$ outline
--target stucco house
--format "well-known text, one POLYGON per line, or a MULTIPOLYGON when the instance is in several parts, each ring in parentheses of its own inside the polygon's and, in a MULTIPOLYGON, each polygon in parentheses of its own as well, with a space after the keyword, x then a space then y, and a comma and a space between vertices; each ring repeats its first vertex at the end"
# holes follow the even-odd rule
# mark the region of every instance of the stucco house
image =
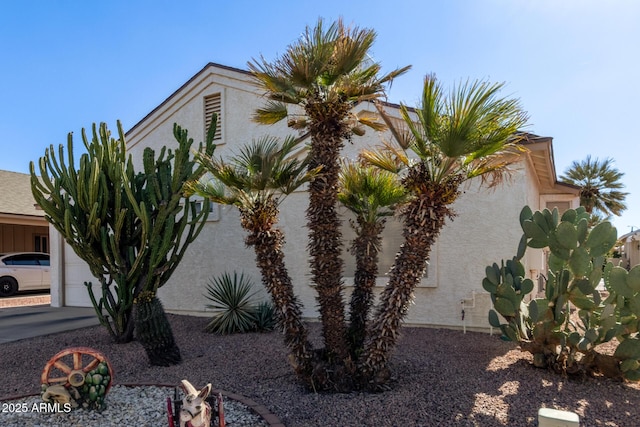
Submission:
MULTIPOLYGON (((529 135, 525 144, 529 150, 513 168, 511 179, 503 186, 494 190, 479 189, 478 182, 471 182, 454 207, 458 215, 453 222, 448 222, 433 250, 427 271, 415 293, 415 304, 409 311, 407 324, 488 329, 487 312, 490 307, 489 295, 481 288, 485 265, 514 256, 521 234, 517 216, 526 203, 534 209, 557 206, 562 210, 578 206, 577 189, 557 182, 553 158, 552 138, 529 135)), ((175 145, 171 128, 175 122, 187 129, 196 142, 203 140, 211 113, 219 114, 216 155, 227 156, 235 153, 240 145, 267 134, 284 137, 292 132, 285 123, 265 126, 251 122, 251 114, 265 101, 247 71, 213 63, 209 63, 126 133, 128 148, 134 159, 140 161, 143 148, 175 145)), ((259 288, 260 277, 254 261, 253 249, 245 246, 237 212, 234 207, 214 205, 206 227, 190 248, 169 282, 158 293, 168 312, 206 315, 204 294, 206 285, 211 278, 225 272, 243 272, 253 278, 259 288)), ((307 201, 305 191, 289 195, 281 207, 280 226, 286 234, 285 260, 304 307, 304 315, 309 318, 317 318, 315 294, 310 282, 306 248, 305 212, 307 201)), ((52 306, 91 306, 83 282, 93 280, 88 269, 52 229, 52 306)), ((385 283, 384 274, 392 263, 400 242, 399 223, 390 220, 387 226, 380 267, 379 288, 385 283)), ((380 145, 383 135, 370 130, 362 137, 354 137, 351 144, 346 144, 343 156, 354 158, 361 147, 380 145)), ((526 262, 530 276, 535 279, 544 265, 542 251, 529 251, 526 262)), ((351 287, 354 262, 344 250, 346 262, 345 285, 347 290, 351 287)), ((352 234, 345 220, 344 230, 346 247, 352 234)), ((355 109, 375 111, 372 105, 365 103, 355 109)), ((397 112, 397 106, 387 105, 389 113, 397 112)))
POLYGON ((640 230, 631 231, 621 236, 619 236, 618 241, 622 249, 622 257, 620 260, 620 266, 627 268, 640 264, 640 230))
POLYGON ((29 174, 0 170, 0 253, 30 251, 49 252, 49 232, 48 223, 44 217, 44 212, 37 208, 32 194, 29 174))

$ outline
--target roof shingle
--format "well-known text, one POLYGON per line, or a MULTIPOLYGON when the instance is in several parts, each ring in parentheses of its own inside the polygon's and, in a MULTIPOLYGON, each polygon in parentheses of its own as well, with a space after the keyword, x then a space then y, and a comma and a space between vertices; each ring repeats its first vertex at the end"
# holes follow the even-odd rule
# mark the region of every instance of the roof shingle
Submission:
POLYGON ((29 174, 0 170, 0 214, 26 215, 44 217, 44 211, 35 208, 35 201, 32 194, 29 174))

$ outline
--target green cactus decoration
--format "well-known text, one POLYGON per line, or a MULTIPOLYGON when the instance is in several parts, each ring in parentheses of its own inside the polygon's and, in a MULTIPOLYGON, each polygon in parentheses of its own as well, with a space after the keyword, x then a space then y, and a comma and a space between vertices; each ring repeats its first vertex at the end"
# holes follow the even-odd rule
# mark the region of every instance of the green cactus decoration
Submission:
POLYGON ((181 361, 181 357, 179 349, 176 344, 167 318, 160 300, 151 292, 142 292, 135 299, 136 338, 142 343, 154 366, 171 366, 177 364, 181 361))
MULTIPOLYGON (((83 129, 82 138, 86 152, 80 158, 78 169, 75 164, 72 133, 68 135, 67 154, 61 144, 57 157, 52 145, 39 160, 40 177, 36 175, 34 162, 30 164, 32 191, 36 201, 44 211, 46 219, 58 230, 79 257, 87 263, 92 274, 100 282, 100 293, 96 296, 91 283, 85 283, 100 322, 109 332, 116 342, 129 342, 133 337, 134 327, 139 329, 139 337, 156 336, 143 328, 147 327, 143 319, 134 320, 133 313, 134 299, 143 292, 155 295, 157 289, 166 283, 182 258, 188 246, 201 231, 209 212, 208 203, 198 212, 196 202, 183 194, 183 186, 186 181, 199 178, 204 170, 191 159, 192 139, 188 138, 187 131, 174 124, 174 136, 177 142, 175 150, 162 148, 158 156, 148 147, 143 152, 143 172, 135 173, 132 158, 127 155, 124 131, 118 121, 118 139, 112 138, 104 123, 99 126, 93 125, 93 133, 91 141, 83 129)), ((199 150, 210 156, 215 148, 213 141, 216 119, 215 114, 205 144, 200 144, 199 150)), ((157 356, 147 353, 152 364, 157 356)), ((145 349, 154 347, 143 342, 145 349)), ((167 322, 162 328, 170 328, 167 322)))
POLYGON ((640 325, 640 265, 628 271, 605 262, 605 256, 617 242, 617 230, 608 222, 602 222, 589 229, 589 214, 582 208, 568 210, 560 218, 557 210, 532 212, 528 206, 520 213, 520 223, 524 233, 520 242, 516 257, 499 266, 495 264, 487 267, 483 287, 491 296, 494 308, 489 312, 489 322, 493 327, 500 328, 505 338, 519 342, 521 349, 532 352, 535 366, 548 367, 564 374, 593 373, 635 381, 640 381, 640 340, 638 336, 640 325), (532 298, 533 282, 525 277, 525 269, 521 261, 527 248, 549 248, 547 279, 544 298, 532 298), (615 339, 620 343, 613 355, 598 353, 598 346, 615 339), (604 300, 596 288, 602 278, 609 294, 604 300))

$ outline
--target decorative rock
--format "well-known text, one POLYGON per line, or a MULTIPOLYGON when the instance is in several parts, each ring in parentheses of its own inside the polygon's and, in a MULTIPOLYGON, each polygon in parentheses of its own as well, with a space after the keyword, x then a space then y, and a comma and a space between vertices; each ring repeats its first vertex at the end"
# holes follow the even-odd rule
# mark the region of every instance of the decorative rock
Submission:
MULTIPOLYGON (((9 404, 13 408, 20 408, 20 410, 3 413, 0 417, 1 427, 63 427, 93 425, 102 427, 141 426, 145 425, 156 426, 167 426, 167 419, 166 398, 174 395, 174 387, 143 386, 131 387, 116 385, 111 390, 109 394, 109 406, 102 412, 91 411, 80 408, 73 410, 56 412, 48 410, 39 410, 44 404, 39 396, 35 396, 3 402, 9 404)), ((225 417, 228 424, 237 427, 268 427, 267 423, 243 404, 226 398, 225 403, 225 417)))

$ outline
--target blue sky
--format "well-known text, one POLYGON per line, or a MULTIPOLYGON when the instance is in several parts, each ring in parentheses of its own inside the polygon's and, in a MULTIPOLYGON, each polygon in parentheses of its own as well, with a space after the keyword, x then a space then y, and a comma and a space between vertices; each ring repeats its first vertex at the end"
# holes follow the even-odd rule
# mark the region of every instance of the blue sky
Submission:
POLYGON ((447 86, 468 78, 507 83, 503 93, 517 97, 530 116, 529 132, 554 138, 555 164, 559 176, 574 160, 582 160, 587 156, 615 159, 615 166, 625 174, 628 209, 622 217, 613 219, 620 235, 640 226, 640 162, 637 126, 640 121, 640 2, 633 0, 505 0, 303 1, 169 1, 165 0, 139 1, 4 0, 0 2, 0 99, 0 169, 28 173, 28 163, 41 157, 48 146, 65 143, 67 133, 73 131, 79 146, 79 132, 94 122, 106 122, 113 130, 118 119, 129 129, 210 61, 246 69, 246 62, 261 55, 272 60, 321 16, 330 21, 342 16, 346 22, 375 29, 379 35, 372 54, 388 71, 411 63, 413 70, 394 82, 388 100, 414 105, 420 94, 423 75, 434 72, 447 86))

